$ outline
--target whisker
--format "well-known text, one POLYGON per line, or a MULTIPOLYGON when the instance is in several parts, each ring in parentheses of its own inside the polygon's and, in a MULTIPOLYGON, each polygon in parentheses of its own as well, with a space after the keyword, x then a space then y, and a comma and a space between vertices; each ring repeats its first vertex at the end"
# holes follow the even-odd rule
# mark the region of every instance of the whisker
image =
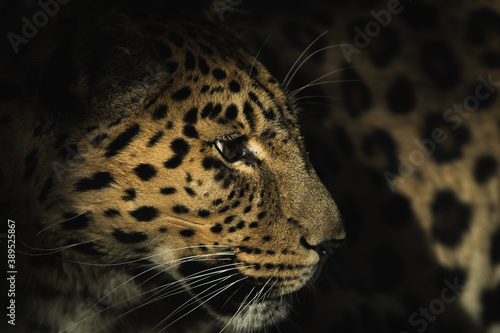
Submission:
POLYGON ((297 102, 304 99, 313 98, 322 98, 327 99, 342 100, 342 98, 341 97, 337 97, 322 95, 308 95, 306 96, 302 96, 294 99, 295 102, 297 102))
MULTIPOLYGON (((113 263, 107 263, 103 264, 97 263, 91 263, 80 261, 73 260, 66 258, 60 258, 66 261, 85 265, 103 267, 116 266, 128 264, 138 262, 164 254, 181 250, 197 248, 203 247, 204 246, 186 246, 188 247, 177 248, 172 250, 168 250, 158 253, 154 254, 144 257, 123 262, 113 263)), ((221 252, 217 255, 234 255, 234 252, 221 252)), ((205 247, 217 247, 228 248, 224 245, 207 245, 205 247)))
MULTIPOLYGON (((158 267, 160 267, 174 263, 179 263, 193 261, 197 260, 197 258, 201 257, 205 257, 211 255, 220 255, 218 254, 203 254, 205 255, 200 255, 182 258, 163 263, 150 268, 130 278, 126 281, 122 283, 121 284, 110 291, 99 300, 96 303, 93 307, 88 310, 89 311, 100 302, 102 301, 111 294, 129 282, 138 277, 152 270, 158 269, 158 267)), ((139 287, 145 283, 156 276, 162 273, 161 271, 149 278, 138 285, 136 286, 139 287)), ((177 281, 175 282, 179 283, 183 281, 181 280, 177 281)))
POLYGON ((82 212, 77 215, 67 219, 53 224, 48 226, 37 233, 36 236, 38 236, 43 232, 46 230, 55 226, 66 222, 76 218, 89 211, 89 207, 82 212))
MULTIPOLYGON (((332 80, 317 82, 315 82, 316 80, 310 83, 295 90, 289 95, 293 97, 302 91, 303 90, 307 88, 324 84, 336 83, 349 82, 361 82, 361 80, 332 80)), ((343 70, 344 69, 340 69, 339 71, 343 70)))
MULTIPOLYGON (((220 333, 222 333, 232 322, 232 321, 250 305, 250 303, 246 303, 246 302, 248 298, 252 293, 255 289, 255 287, 253 287, 243 300, 235 313, 228 322, 219 332, 220 333)), ((241 287, 235 292, 235 293, 241 289, 241 287)), ((229 300, 230 296, 228 299, 229 300)))
MULTIPOLYGON (((262 287, 259 293, 263 295, 262 300, 264 300, 267 293, 272 290, 272 286, 271 289, 270 287, 268 291, 264 292, 264 290, 267 285, 272 279, 276 274, 278 271, 278 269, 276 269, 272 276, 269 277, 266 282, 262 287), (264 293, 264 294, 261 293, 265 292, 264 293)), ((259 297, 256 302, 261 302, 260 297, 259 297)), ((276 283, 277 279, 275 282, 276 283)))
POLYGON ((247 95, 250 82, 251 78, 251 74, 260 53, 270 38, 271 38, 272 34, 269 34, 267 38, 262 45, 258 51, 255 57, 249 72, 248 77, 248 78, 245 90, 245 96, 247 95))
MULTIPOLYGON (((142 307, 150 304, 154 302, 185 291, 183 288, 179 288, 183 290, 174 293, 172 292, 161 297, 157 297, 153 299, 150 299, 159 293, 163 292, 166 289, 177 284, 181 283, 184 279, 169 283, 165 285, 154 288, 137 295, 128 298, 105 309, 101 310, 82 319, 80 321, 65 329, 65 331, 69 329, 77 324, 94 317, 94 316, 112 308, 113 307, 126 302, 134 298, 142 296, 145 294, 152 292, 157 289, 161 289, 150 296, 140 304, 137 306, 124 313, 120 314, 120 316, 116 317, 97 329, 97 331, 102 329, 125 316, 131 312, 136 310, 142 307)), ((216 274, 219 272, 214 272, 210 274, 216 274)), ((196 277, 192 277, 193 280, 196 277)), ((192 274, 194 275, 198 273, 192 274)), ((98 304, 99 302, 95 303, 98 304)), ((89 309, 86 313, 90 310, 89 309)))
POLYGON ((310 82, 310 83, 314 83, 323 79, 331 75, 345 70, 358 68, 361 66, 357 65, 353 65, 355 66, 349 66, 336 69, 329 72, 321 76, 310 82))
MULTIPOLYGON (((212 275, 224 273, 230 271, 235 267, 239 265, 246 265, 243 263, 234 263, 230 265, 233 265, 234 267, 230 269, 221 270, 209 273, 207 276, 212 275)), ((192 289, 198 288, 202 286, 213 282, 221 279, 226 277, 224 277, 201 284, 199 283, 203 279, 199 279, 199 277, 194 277, 200 281, 197 281, 198 285, 191 284, 190 287, 192 289)), ((238 274, 238 272, 231 275, 229 276, 233 276, 238 274)), ((161 298, 165 298, 165 294, 164 296, 163 294, 161 298)), ((168 294, 168 296, 171 296, 171 294, 168 294)), ((184 279, 180 281, 182 282, 184 279)))
MULTIPOLYGON (((332 103, 328 103, 314 102, 304 102, 300 104, 303 105, 319 105, 328 107, 332 107, 333 105, 332 103)), ((325 113, 321 112, 314 112, 310 110, 309 110, 302 112, 302 111, 299 113, 304 114, 316 114, 321 115, 325 113)))
POLYGON ((172 322, 157 333, 160 333, 169 327, 173 324, 189 314, 197 309, 219 294, 223 292, 227 289, 231 287, 235 284, 240 282, 247 278, 246 276, 244 277, 231 283, 225 287, 214 292, 213 291, 214 295, 207 299, 202 303, 201 303, 191 310, 177 319, 172 322))
MULTIPOLYGON (((206 254, 190 256, 177 259, 164 263, 158 264, 157 263, 155 268, 162 266, 169 265, 175 263, 183 263, 193 261, 202 261, 207 260, 206 256, 207 257, 212 256, 226 255, 231 255, 233 254, 225 253, 215 253, 211 254, 206 254), (202 260, 199 259, 202 258, 202 260)), ((208 259, 209 260, 213 260, 217 259, 222 260, 232 260, 229 258, 217 258, 213 259, 208 259)), ((170 268, 176 267, 174 266, 170 266, 170 268)), ((149 279, 143 282, 143 283, 147 282, 149 279)), ((142 286, 142 283, 139 285, 138 286, 142 286)), ((150 279, 153 278, 152 276, 150 279)))
MULTIPOLYGON (((235 268, 230 268, 232 269, 227 269, 219 271, 207 273, 202 276, 194 276, 189 279, 185 278, 181 280, 175 282, 177 283, 172 283, 172 285, 179 283, 177 284, 179 284, 186 281, 187 280, 197 280, 199 281, 194 282, 198 284, 193 284, 190 285, 191 289, 194 289, 210 283, 212 283, 217 280, 213 280, 201 284, 200 282, 205 279, 214 275, 224 273, 228 271, 230 271, 235 268)), ((185 291, 185 289, 181 286, 175 288, 175 290, 171 291, 167 294, 162 295, 153 300, 148 300, 149 303, 178 294, 185 291)), ((239 264, 241 265, 243 263, 232 263, 234 264, 231 264, 235 266, 239 264)))
MULTIPOLYGON (((150 332, 172 317, 174 315, 180 311, 181 311, 192 304, 197 302, 197 298, 199 299, 203 299, 203 297, 208 296, 206 295, 202 296, 203 294, 208 292, 211 288, 216 287, 215 283, 212 286, 204 290, 197 295, 197 297, 193 297, 185 302, 174 311, 167 316, 163 319, 156 325, 152 328, 150 332)), ((220 281, 220 280, 224 281, 228 279, 237 274, 237 273, 231 275, 222 277, 214 280, 210 282, 220 281)), ((219 291, 222 288, 218 288, 215 292, 219 291)), ((207 295, 209 295, 214 292, 213 291, 212 292, 207 295)))
POLYGON ((25 255, 32 256, 39 256, 52 255, 67 249, 83 244, 96 241, 101 239, 105 237, 104 236, 90 240, 72 244, 70 244, 56 248, 51 248, 49 249, 32 247, 27 244, 22 240, 20 236, 19 235, 19 239, 22 244, 29 249, 36 251, 51 251, 53 252, 43 253, 31 253, 25 252, 21 250, 17 250, 15 251, 25 255))
MULTIPOLYGON (((179 287, 174 291, 181 290, 178 292, 171 292, 164 297, 158 298, 151 300, 151 298, 169 288, 176 285, 180 284, 186 280, 197 279, 201 277, 205 278, 220 273, 219 271, 203 274, 197 277, 196 275, 203 273, 209 270, 223 267, 232 265, 235 266, 242 263, 233 263, 227 265, 216 267, 212 267, 204 271, 195 273, 181 280, 179 280, 160 286, 145 291, 137 295, 128 298, 119 302, 117 302, 110 306, 86 317, 73 324, 72 326, 66 328, 63 332, 70 329, 76 325, 97 315, 103 312, 111 309, 119 305, 127 302, 135 298, 143 296, 149 293, 154 292, 154 294, 149 296, 142 304, 127 312, 114 319, 112 322, 121 318, 127 314, 141 307, 152 303, 157 300, 171 296, 185 291, 185 288, 179 287)), ((131 278, 109 292, 99 300, 90 308, 85 312, 82 316, 86 314, 90 311, 112 293, 124 285, 137 277, 141 275, 146 272, 143 272, 131 278)), ((223 272, 230 270, 228 268, 227 270, 223 270, 223 272)), ((105 325, 111 324, 110 322, 105 325)), ((153 267, 153 269, 157 267, 153 267)))
MULTIPOLYGON (((299 56, 291 67, 283 80, 283 82, 282 84, 286 87, 288 86, 287 79, 291 72, 294 68, 298 62, 302 57, 314 43, 318 40, 329 31, 325 31, 321 34, 309 44, 299 56)), ((290 80, 291 82, 291 77, 290 80)))
POLYGON ((291 81, 298 71, 303 65, 308 60, 313 56, 322 51, 334 48, 337 48, 341 46, 342 45, 330 45, 317 50, 312 53, 302 61, 298 67, 295 70, 285 86, 285 88, 287 88, 291 81))
MULTIPOLYGON (((148 272, 157 268, 158 267, 152 267, 147 270, 133 276, 113 289, 103 296, 88 309, 82 316, 86 315, 90 311, 106 298, 120 288, 131 281, 140 276, 148 272)), ((64 331, 68 330, 82 322, 91 318, 103 312, 130 300, 136 297, 141 296, 150 291, 147 291, 135 296, 128 298, 124 301, 118 302, 107 308, 99 311, 78 321, 71 326, 65 329, 64 331)))
POLYGON ((262 300, 264 300, 270 295, 273 290, 273 289, 277 282, 277 280, 275 280, 275 281, 264 294, 262 298, 262 300))

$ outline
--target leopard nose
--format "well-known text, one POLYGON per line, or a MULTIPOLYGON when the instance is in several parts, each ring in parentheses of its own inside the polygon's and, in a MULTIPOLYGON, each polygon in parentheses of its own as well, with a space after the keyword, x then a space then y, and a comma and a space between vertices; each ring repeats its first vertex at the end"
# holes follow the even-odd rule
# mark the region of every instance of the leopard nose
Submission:
POLYGON ((325 258, 333 254, 334 251, 344 243, 345 239, 331 239, 324 241, 323 241, 318 244, 313 245, 308 242, 305 236, 300 237, 300 243, 303 247, 307 249, 316 251, 319 254, 320 258, 325 258))

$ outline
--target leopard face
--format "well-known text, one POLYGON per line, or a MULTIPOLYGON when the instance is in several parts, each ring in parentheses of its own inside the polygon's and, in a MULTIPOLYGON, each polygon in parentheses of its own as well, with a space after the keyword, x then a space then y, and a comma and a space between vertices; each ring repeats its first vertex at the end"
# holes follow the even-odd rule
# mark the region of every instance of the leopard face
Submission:
MULTIPOLYGON (((45 321, 59 330, 73 329, 79 325, 96 328, 107 321, 92 325, 102 316, 111 320, 115 309, 133 308, 150 300, 172 291, 158 277, 169 276, 175 289, 180 287, 190 295, 193 307, 201 306, 221 321, 241 330, 250 330, 273 324, 285 318, 291 309, 291 296, 310 282, 318 268, 323 244, 328 241, 340 242, 345 236, 341 219, 335 204, 308 161, 297 123, 297 109, 278 83, 256 59, 245 51, 228 35, 206 23, 138 18, 121 13, 119 25, 112 20, 102 26, 93 22, 77 31, 69 57, 75 74, 68 83, 66 93, 73 106, 44 104, 50 110, 39 125, 43 130, 32 138, 30 143, 20 143, 30 157, 20 176, 26 185, 40 184, 32 194, 33 230, 25 236, 33 249, 57 249, 58 268, 46 267, 47 274, 33 274, 38 284, 49 284, 63 276, 70 280, 61 283, 61 290, 91 293, 119 268, 125 266, 123 284, 133 296, 121 298, 110 293, 101 298, 110 305, 110 311, 100 311, 91 318, 77 314, 66 314, 66 322, 51 316, 45 321)), ((53 303, 45 301, 45 306, 55 308, 53 303)))

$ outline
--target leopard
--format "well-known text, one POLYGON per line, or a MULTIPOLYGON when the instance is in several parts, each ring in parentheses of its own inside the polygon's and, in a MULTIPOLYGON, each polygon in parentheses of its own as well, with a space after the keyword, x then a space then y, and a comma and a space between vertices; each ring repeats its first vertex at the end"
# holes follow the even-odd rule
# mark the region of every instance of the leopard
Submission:
POLYGON ((17 232, 19 256, 19 327, 29 332, 163 332, 200 307, 222 324, 245 332, 276 324, 290 313, 294 296, 313 278, 322 263, 324 243, 340 244, 345 237, 342 219, 334 202, 308 160, 299 131, 296 108, 265 67, 202 14, 195 15, 186 8, 174 8, 171 12, 140 11, 134 3, 92 2, 79 9, 73 25, 64 20, 66 34, 49 53, 40 70, 33 96, 22 90, 20 99, 13 95, 2 106, 2 175, 9 221, 17 232))
MULTIPOLYGON (((2 215, 16 235, 18 273, 16 286, 18 317, 14 332, 500 332, 500 221, 499 210, 500 110, 498 101, 500 8, 494 1, 293 1, 217 1, 195 4, 168 4, 146 0, 143 7, 131 1, 87 1, 85 5, 55 1, 60 12, 32 39, 18 40, 19 55, 10 44, 1 53, 9 65, 2 77, 0 124, 2 128, 2 215)), ((20 32, 14 23, 9 31, 20 32)))

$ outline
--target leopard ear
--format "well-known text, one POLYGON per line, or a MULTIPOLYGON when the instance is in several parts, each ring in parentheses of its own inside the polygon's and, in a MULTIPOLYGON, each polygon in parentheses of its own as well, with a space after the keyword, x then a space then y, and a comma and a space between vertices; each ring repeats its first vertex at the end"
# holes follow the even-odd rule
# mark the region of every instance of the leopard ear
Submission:
POLYGON ((153 58, 141 56, 149 52, 150 47, 137 30, 136 19, 140 21, 153 14, 166 20, 182 15, 196 19, 206 19, 217 24, 226 23, 232 18, 243 0, 206 0, 198 2, 197 6, 181 2, 171 3, 161 0, 143 0, 143 4, 138 8, 137 2, 128 0, 89 0, 83 5, 73 12, 75 19, 67 21, 56 30, 64 35, 44 67, 40 85, 40 105, 43 111, 53 115, 57 120, 78 121, 96 112, 123 115, 127 108, 127 100, 134 100, 130 92, 142 87, 146 89, 151 88, 144 79, 151 76, 150 71, 158 67, 153 58))
POLYGON ((148 75, 147 70, 156 67, 148 63, 143 51, 146 47, 136 30, 135 25, 129 18, 126 11, 121 4, 116 5, 113 1, 107 1, 99 2, 89 1, 85 6, 79 7, 79 11, 73 12, 72 20, 61 23, 57 30, 63 35, 59 40, 50 57, 45 63, 41 77, 39 98, 42 111, 51 115, 58 121, 78 121, 97 112, 104 114, 123 115, 124 109, 117 105, 126 100, 123 98, 137 82, 142 82, 148 75))

